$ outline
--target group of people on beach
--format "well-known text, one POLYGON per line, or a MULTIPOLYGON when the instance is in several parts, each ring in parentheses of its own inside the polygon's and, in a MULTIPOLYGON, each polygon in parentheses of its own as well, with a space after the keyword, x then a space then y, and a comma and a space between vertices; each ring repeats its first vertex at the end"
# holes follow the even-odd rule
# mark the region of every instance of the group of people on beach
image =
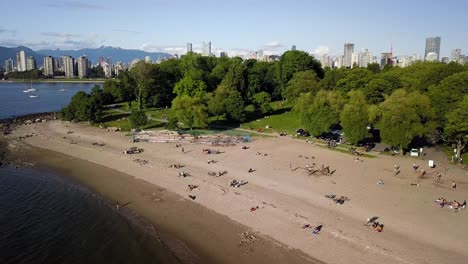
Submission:
POLYGON ((466 207, 466 200, 463 201, 463 203, 461 203, 455 200, 448 202, 445 198, 441 197, 442 198, 438 198, 434 201, 437 203, 440 208, 444 208, 447 204, 449 207, 449 208, 454 210, 465 209, 466 207))

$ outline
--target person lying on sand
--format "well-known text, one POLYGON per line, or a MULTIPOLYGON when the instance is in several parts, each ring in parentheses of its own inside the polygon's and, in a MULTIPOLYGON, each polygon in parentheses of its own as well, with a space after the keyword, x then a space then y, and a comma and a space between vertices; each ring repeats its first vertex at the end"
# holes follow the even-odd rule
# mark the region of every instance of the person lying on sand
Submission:
POLYGON ((256 170, 254 170, 251 168, 249 168, 248 173, 251 173, 255 171, 256 170))
POLYGON ((302 229, 306 229, 311 227, 311 225, 309 224, 304 224, 302 227, 302 229))
POLYGON ((323 226, 324 225, 318 225, 320 226, 316 226, 312 232, 312 234, 319 234, 319 233, 321 230, 323 226))
POLYGON ((379 185, 384 185, 384 183, 382 179, 381 179, 376 183, 379 185))
POLYGON ((366 222, 365 226, 369 226, 373 224, 379 217, 377 216, 373 216, 375 217, 367 218, 367 224, 366 222))
POLYGON ((255 210, 259 209, 259 206, 255 206, 257 207, 252 207, 250 208, 250 212, 257 211, 255 210))

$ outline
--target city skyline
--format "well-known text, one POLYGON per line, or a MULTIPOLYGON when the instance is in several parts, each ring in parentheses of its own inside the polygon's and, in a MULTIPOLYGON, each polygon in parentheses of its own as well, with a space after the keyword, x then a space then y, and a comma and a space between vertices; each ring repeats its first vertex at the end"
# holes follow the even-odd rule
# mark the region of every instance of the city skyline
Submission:
POLYGON ((280 54, 295 44, 298 49, 317 55, 326 53, 330 55, 341 55, 343 51, 343 43, 355 43, 355 51, 367 49, 374 54, 387 53, 392 45, 394 55, 424 54, 426 37, 440 36, 442 40, 440 57, 450 56, 453 49, 460 49, 465 52, 468 48, 468 35, 461 32, 460 26, 468 22, 462 11, 468 4, 458 0, 449 4, 441 3, 427 4, 423 1, 414 1, 410 3, 401 1, 393 1, 390 7, 386 2, 362 1, 358 5, 343 1, 316 3, 302 2, 292 5, 285 1, 258 1, 254 3, 244 0, 220 4, 216 1, 202 1, 194 3, 190 1, 141 1, 129 2, 104 0, 97 3, 90 1, 59 1, 45 0, 40 2, 28 3, 17 1, 4 6, 4 21, 0 29, 0 46, 10 47, 24 45, 36 50, 57 48, 66 49, 95 48, 101 46, 110 46, 149 51, 165 51, 172 54, 183 54, 187 49, 186 43, 193 43, 193 51, 202 50, 202 42, 212 41, 212 53, 218 56, 221 51, 233 56, 250 54, 255 51, 262 50, 267 54, 280 54), (39 28, 35 27, 34 19, 38 16, 49 22, 39 28), (430 15, 432 23, 426 23, 430 15), (33 25, 29 27, 20 26, 25 24, 33 25), (61 23, 53 23, 56 19, 61 23), (383 9, 387 15, 382 15, 383 9))

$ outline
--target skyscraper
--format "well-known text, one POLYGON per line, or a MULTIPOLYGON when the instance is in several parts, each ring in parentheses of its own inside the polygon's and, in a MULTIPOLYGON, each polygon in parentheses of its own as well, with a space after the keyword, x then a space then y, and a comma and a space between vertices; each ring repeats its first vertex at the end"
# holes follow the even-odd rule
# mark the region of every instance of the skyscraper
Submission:
POLYGON ((205 56, 211 56, 212 52, 211 54, 211 43, 210 41, 208 42, 203 42, 202 45, 202 55, 205 56))
MULTIPOLYGON (((437 60, 439 60, 440 54, 441 37, 429 37, 427 39, 426 37, 425 55, 424 57, 426 58, 428 54, 432 52, 437 54, 437 60)), ((431 59, 433 56, 434 55, 431 55, 431 59)))
POLYGON ((291 50, 292 51, 296 51, 296 45, 292 45, 291 50))
POLYGON ((187 43, 187 53, 192 52, 193 52, 192 45, 192 43, 187 43))
POLYGON ((88 77, 89 68, 88 67, 88 60, 86 56, 81 56, 77 58, 76 63, 77 61, 77 65, 78 77, 80 78, 84 78, 88 77))
POLYGON ((460 63, 461 53, 461 49, 454 49, 453 51, 452 49, 451 57, 451 61, 452 61, 460 63))
POLYGON ((5 60, 5 73, 7 73, 7 74, 14 71, 14 61, 10 58, 7 60, 5 60))
POLYGON ((369 49, 365 49, 360 53, 359 54, 359 67, 367 68, 368 64, 372 63, 373 56, 372 55, 368 50, 369 49))
POLYGON ((44 75, 48 77, 50 77, 54 76, 55 67, 54 58, 51 56, 46 56, 48 57, 44 57, 43 62, 43 67, 44 75))
POLYGON ((27 69, 26 55, 24 51, 23 50, 19 52, 20 58, 20 68, 21 70, 19 71, 26 71, 27 69))
POLYGON ((75 77, 74 64, 74 58, 70 56, 66 55, 68 56, 63 56, 61 57, 63 61, 63 69, 66 78, 71 78, 75 77))
POLYGON ((28 58, 27 56, 26 63, 26 70, 28 70, 28 71, 36 69, 36 61, 34 57, 33 56, 29 56, 28 58))
POLYGON ((383 68, 386 67, 384 66, 390 64, 391 66, 392 62, 392 53, 384 52, 386 53, 381 53, 381 61, 380 65, 382 69, 383 68))
POLYGON ((352 66, 352 54, 354 51, 354 44, 350 43, 345 43, 344 46, 344 51, 343 66, 348 68, 352 66))

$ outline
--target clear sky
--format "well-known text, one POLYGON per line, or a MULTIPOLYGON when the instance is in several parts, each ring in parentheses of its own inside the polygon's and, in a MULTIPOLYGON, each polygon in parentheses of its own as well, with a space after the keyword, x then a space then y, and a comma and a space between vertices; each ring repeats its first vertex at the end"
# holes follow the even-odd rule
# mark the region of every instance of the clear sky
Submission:
POLYGON ((342 0, 317 1, 311 0, 163 0, 15 0, 1 4, 0 46, 13 46, 24 45, 36 50, 46 48, 76 49, 88 47, 111 46, 140 49, 151 51, 185 52, 186 43, 191 42, 196 50, 200 48, 203 41, 212 41, 213 52, 226 51, 230 54, 243 54, 262 49, 269 53, 279 54, 288 49, 294 44, 299 49, 316 54, 325 52, 331 55, 342 54, 344 42, 355 43, 355 51, 367 48, 378 57, 381 52, 389 51, 392 44, 395 55, 424 54, 425 38, 434 35, 441 36, 441 56, 450 56, 451 49, 460 48, 464 54, 468 54, 468 0, 386 0, 360 0, 356 1, 342 0))

